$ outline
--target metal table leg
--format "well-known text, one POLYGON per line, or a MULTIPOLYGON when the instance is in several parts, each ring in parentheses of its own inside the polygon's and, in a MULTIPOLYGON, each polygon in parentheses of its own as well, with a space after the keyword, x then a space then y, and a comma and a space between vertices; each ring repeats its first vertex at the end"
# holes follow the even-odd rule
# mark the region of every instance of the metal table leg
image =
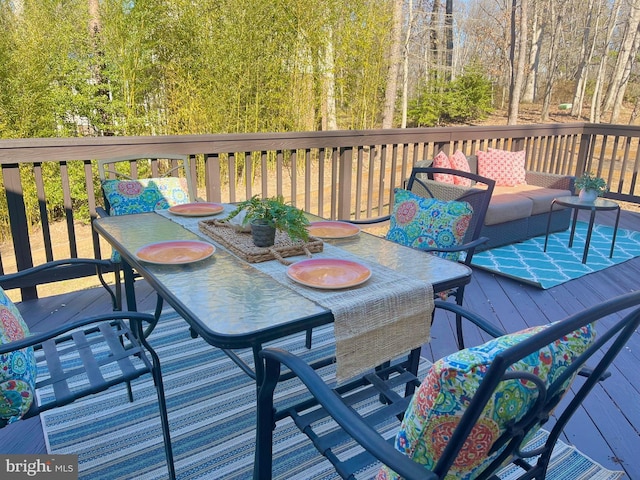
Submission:
MULTIPOLYGON (((583 264, 585 264, 587 259, 590 243, 595 216, 596 209, 592 207, 590 217, 585 244, 582 261, 583 264)), ((572 240, 573 238, 573 228, 572 230, 572 240)), ((571 242, 569 246, 571 247, 571 242)), ((577 208, 576 211, 577 213, 577 208)))

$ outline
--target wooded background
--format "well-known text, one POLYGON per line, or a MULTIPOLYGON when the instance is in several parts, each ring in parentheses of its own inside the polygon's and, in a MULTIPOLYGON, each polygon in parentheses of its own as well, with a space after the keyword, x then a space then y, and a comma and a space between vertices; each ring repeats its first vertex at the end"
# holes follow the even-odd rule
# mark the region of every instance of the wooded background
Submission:
POLYGON ((540 122, 546 122, 550 107, 563 103, 575 119, 619 123, 622 104, 632 109, 631 122, 637 117, 640 97, 637 60, 639 44, 640 0, 171 0, 0 0, 0 138, 106 135, 183 134, 385 128, 476 121, 495 108, 507 110, 509 124, 517 123, 521 103, 542 104, 540 122))

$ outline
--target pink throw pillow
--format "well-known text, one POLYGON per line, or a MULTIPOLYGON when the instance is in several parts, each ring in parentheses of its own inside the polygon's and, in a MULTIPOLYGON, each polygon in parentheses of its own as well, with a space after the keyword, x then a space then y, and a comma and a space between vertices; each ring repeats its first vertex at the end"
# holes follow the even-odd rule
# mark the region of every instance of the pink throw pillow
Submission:
MULTIPOLYGON (((458 149, 449 159, 450 162, 453 169, 462 171, 466 172, 470 172, 470 166, 467 158, 462 151, 458 149)), ((457 185, 468 187, 472 186, 472 182, 471 179, 465 177, 453 176, 454 183, 457 185)))
POLYGON ((526 184, 525 157, 525 150, 514 152, 489 148, 488 152, 478 151, 478 174, 492 179, 496 181, 496 186, 514 186, 526 184))
MULTIPOLYGON (((436 168, 444 168, 451 169, 452 167, 451 163, 447 155, 441 150, 434 158, 432 166, 436 168)), ((435 173, 434 176, 434 180, 443 183, 454 184, 454 176, 449 174, 435 173)))

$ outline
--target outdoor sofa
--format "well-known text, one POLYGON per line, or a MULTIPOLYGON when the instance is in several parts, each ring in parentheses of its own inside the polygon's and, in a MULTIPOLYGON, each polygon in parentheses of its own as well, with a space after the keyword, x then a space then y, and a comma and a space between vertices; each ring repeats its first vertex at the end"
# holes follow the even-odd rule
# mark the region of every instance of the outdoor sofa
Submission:
MULTIPOLYGON (((498 153, 508 157, 519 156, 522 171, 520 182, 504 182, 499 179, 501 172, 494 174, 485 168, 478 168, 479 158, 488 152, 479 152, 475 155, 464 156, 471 172, 497 180, 480 235, 490 239, 475 251, 484 250, 514 243, 545 234, 551 203, 554 198, 567 195, 574 195, 574 187, 575 177, 524 170, 524 152, 511 152, 489 149, 488 154, 498 153), (519 183, 515 185, 505 185, 505 183, 519 183)), ((549 232, 565 231, 570 225, 571 209, 555 206, 551 218, 549 232)), ((442 182, 442 180, 427 180, 435 189, 455 189, 462 193, 470 188, 478 188, 474 185, 466 186, 442 182)), ((466 165, 462 167, 454 161, 455 156, 462 155, 459 151, 453 156, 448 158, 451 160, 450 168, 457 170, 466 169, 466 165)), ((438 166, 443 164, 434 159, 418 163, 416 166, 438 166)), ((444 154, 441 151, 438 155, 442 158, 444 154)), ((509 163, 512 158, 506 158, 509 163)))

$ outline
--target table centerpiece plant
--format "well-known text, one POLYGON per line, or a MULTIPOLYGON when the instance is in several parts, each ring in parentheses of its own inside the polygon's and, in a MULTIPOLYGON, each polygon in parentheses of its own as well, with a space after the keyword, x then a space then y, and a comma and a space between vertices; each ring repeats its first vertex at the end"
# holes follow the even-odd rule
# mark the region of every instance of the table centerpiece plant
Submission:
POLYGON ((250 224, 255 246, 264 247, 274 245, 275 231, 279 230, 285 233, 293 240, 307 241, 310 237, 307 228, 310 223, 303 211, 290 204, 285 202, 283 196, 278 196, 267 198, 261 198, 257 194, 251 198, 237 204, 236 208, 224 220, 229 221, 236 217, 243 217, 241 222, 243 226, 250 224))
POLYGON ((598 197, 603 195, 607 190, 607 185, 604 179, 596 176, 588 172, 584 172, 582 176, 576 178, 575 183, 575 188, 580 191, 579 196, 582 201, 589 202, 593 202, 598 197))

